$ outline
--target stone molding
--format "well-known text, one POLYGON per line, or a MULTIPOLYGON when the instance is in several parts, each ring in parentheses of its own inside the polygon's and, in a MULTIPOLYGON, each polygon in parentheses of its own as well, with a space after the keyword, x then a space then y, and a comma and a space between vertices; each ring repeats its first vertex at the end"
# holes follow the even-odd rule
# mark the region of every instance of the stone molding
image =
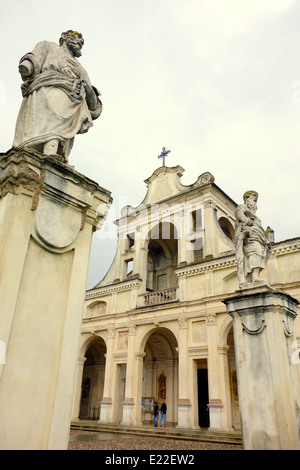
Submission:
MULTIPOLYGON (((225 256, 214 259, 215 260, 204 261, 197 264, 189 265, 182 268, 178 268, 175 270, 177 277, 186 277, 195 275, 203 273, 208 271, 212 271, 236 266, 236 258, 234 253, 229 255, 225 256)), ((271 254, 277 256, 300 251, 300 237, 297 238, 276 243, 272 245, 271 254)))
POLYGON ((228 255, 231 257, 217 258, 217 259, 205 262, 205 261, 196 265, 190 265, 186 267, 177 269, 175 270, 177 277, 186 277, 195 275, 203 273, 209 271, 221 269, 229 267, 236 266, 236 262, 235 255, 228 255), (226 261, 225 258, 229 258, 226 261))
POLYGON ((131 280, 124 282, 126 283, 120 283, 107 286, 100 287, 95 290, 86 293, 86 300, 87 300, 118 292, 122 292, 128 290, 135 289, 133 288, 138 288, 141 286, 142 282, 141 280, 133 279, 135 280, 131 280))

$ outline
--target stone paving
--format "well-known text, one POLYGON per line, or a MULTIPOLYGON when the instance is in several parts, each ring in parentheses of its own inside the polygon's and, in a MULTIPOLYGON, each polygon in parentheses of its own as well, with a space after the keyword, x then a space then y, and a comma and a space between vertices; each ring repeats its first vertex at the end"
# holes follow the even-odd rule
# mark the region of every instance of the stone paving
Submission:
POLYGON ((110 433, 105 435, 105 434, 95 432, 71 430, 70 435, 69 450, 161 450, 176 450, 180 451, 191 450, 228 450, 243 450, 241 445, 226 444, 180 439, 174 439, 155 437, 139 437, 131 435, 127 435, 117 436, 110 433))

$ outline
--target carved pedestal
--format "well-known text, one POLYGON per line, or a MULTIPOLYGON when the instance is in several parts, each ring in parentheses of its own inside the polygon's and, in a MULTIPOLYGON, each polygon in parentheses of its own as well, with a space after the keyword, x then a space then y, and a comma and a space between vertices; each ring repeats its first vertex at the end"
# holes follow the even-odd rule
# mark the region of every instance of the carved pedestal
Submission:
POLYGON ((0 338, 7 346, 6 362, 0 368, 0 449, 67 449, 78 353, 78 347, 92 234, 105 214, 111 201, 109 192, 101 188, 94 182, 53 158, 28 150, 18 151, 14 149, 0 156, 0 188, 1 192, 0 207, 0 338))
POLYGON ((191 426, 191 404, 189 399, 179 399, 177 404, 178 410, 178 423, 177 428, 183 428, 183 429, 192 427, 191 426))
POLYGON ((293 358, 296 338, 294 332, 294 320, 297 314, 298 301, 285 293, 276 291, 266 287, 254 289, 249 289, 232 298, 225 300, 227 311, 233 319, 234 335, 237 369, 240 411, 244 446, 245 450, 269 450, 300 449, 299 430, 299 409, 300 393, 299 364, 293 358))

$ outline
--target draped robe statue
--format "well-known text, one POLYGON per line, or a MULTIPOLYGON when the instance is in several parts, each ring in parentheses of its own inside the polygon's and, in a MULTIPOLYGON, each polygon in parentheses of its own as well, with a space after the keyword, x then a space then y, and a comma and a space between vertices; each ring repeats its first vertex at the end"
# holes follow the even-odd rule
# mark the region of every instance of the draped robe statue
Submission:
POLYGON ((270 252, 270 243, 266 233, 262 227, 260 219, 256 216, 257 202, 258 194, 254 191, 248 191, 243 195, 244 203, 238 206, 236 212, 235 240, 236 246, 236 253, 238 276, 240 287, 248 283, 254 284, 260 281, 259 275, 260 271, 266 267, 270 252))
POLYGON ((84 43, 81 33, 69 30, 61 35, 59 45, 52 42, 44 41, 37 44, 31 52, 22 57, 19 64, 19 71, 23 79, 22 90, 23 99, 17 120, 13 147, 19 148, 26 147, 31 147, 45 154, 60 155, 66 163, 72 147, 75 135, 85 133, 93 124, 93 120, 99 117, 102 111, 102 104, 99 98, 100 92, 91 85, 88 75, 77 59, 81 54, 81 49, 84 43))

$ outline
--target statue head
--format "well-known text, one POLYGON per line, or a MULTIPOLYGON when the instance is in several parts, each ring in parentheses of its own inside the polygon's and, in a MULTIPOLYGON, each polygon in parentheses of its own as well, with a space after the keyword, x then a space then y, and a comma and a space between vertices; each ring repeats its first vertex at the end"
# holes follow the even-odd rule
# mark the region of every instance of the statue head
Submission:
POLYGON ((82 34, 76 31, 70 30, 67 31, 62 33, 60 38, 59 41, 59 45, 61 46, 66 45, 69 50, 74 57, 79 57, 82 55, 81 50, 84 43, 84 40, 82 34))
POLYGON ((256 191, 252 190, 248 191, 246 191, 243 196, 244 204, 245 204, 251 209, 256 210, 257 207, 256 202, 257 204, 258 194, 256 191))
POLYGON ((258 198, 258 193, 256 191, 252 190, 248 191, 246 191, 243 196, 243 199, 245 203, 247 199, 250 198, 255 200, 256 203, 258 198))

